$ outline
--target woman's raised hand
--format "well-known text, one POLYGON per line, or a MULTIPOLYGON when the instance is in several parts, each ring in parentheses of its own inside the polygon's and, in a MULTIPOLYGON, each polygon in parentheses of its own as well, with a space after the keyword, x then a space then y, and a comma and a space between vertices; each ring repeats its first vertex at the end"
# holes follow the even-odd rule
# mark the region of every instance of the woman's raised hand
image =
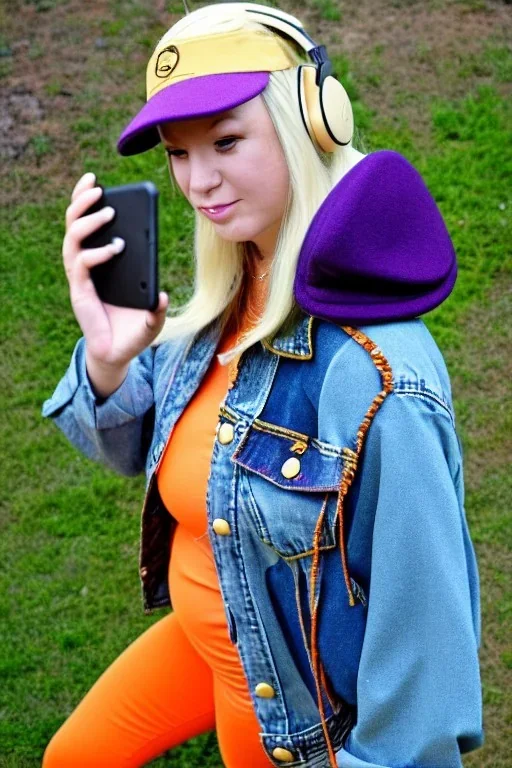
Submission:
MULTIPOLYGON (((66 229, 62 252, 65 270, 69 285, 72 308, 86 340, 88 372, 93 367, 104 372, 126 372, 129 362, 147 347, 157 336, 164 324, 169 297, 163 291, 159 295, 159 303, 155 312, 115 306, 101 302, 89 273, 91 268, 110 259, 124 247, 124 242, 113 243, 100 248, 82 249, 81 241, 111 219, 114 213, 112 208, 106 208, 83 217, 84 212, 101 197, 102 191, 100 187, 95 187, 95 175, 87 172, 77 183, 72 193, 71 202, 66 211, 66 229)), ((101 388, 105 390, 112 387, 106 386, 101 388)))

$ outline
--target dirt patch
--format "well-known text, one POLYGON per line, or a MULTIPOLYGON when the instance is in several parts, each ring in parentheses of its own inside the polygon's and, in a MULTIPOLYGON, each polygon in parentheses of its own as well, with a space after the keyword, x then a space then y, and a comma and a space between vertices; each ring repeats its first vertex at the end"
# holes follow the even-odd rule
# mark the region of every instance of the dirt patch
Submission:
POLYGON ((40 100, 21 86, 0 95, 0 158, 15 159, 24 152, 29 142, 28 126, 43 120, 43 110, 40 100))
POLYGON ((87 107, 91 102, 108 105, 116 97, 133 90, 133 83, 123 78, 120 62, 125 55, 130 62, 140 60, 142 83, 146 57, 142 46, 135 46, 130 35, 136 30, 137 39, 143 37, 145 28, 153 28, 162 15, 162 29, 173 16, 164 12, 163 3, 148 4, 147 12, 143 9, 143 22, 136 18, 130 21, 130 8, 103 0, 93 3, 84 3, 77 0, 62 0, 54 3, 17 2, 2 21, 1 60, 3 64, 0 95, 0 112, 2 116, 0 154, 2 162, 1 178, 7 176, 9 182, 0 186, 0 204, 16 205, 21 202, 40 202, 64 188, 69 189, 82 170, 83 157, 78 151, 70 128, 74 121, 87 115, 87 107), (126 13, 127 19, 119 20, 116 10, 126 13))

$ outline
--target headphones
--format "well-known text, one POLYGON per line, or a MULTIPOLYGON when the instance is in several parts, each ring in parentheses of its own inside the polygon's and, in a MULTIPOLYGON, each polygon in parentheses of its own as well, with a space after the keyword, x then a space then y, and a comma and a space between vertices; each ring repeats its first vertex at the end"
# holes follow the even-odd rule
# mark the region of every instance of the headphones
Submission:
POLYGON ((336 147, 348 145, 353 135, 353 115, 350 100, 341 82, 332 75, 332 64, 328 56, 325 46, 317 44, 305 31, 300 21, 287 13, 260 4, 235 1, 215 4, 219 7, 240 9, 257 22, 292 39, 307 53, 313 64, 298 65, 297 84, 299 106, 304 126, 311 140, 322 152, 329 153, 335 151, 336 147))

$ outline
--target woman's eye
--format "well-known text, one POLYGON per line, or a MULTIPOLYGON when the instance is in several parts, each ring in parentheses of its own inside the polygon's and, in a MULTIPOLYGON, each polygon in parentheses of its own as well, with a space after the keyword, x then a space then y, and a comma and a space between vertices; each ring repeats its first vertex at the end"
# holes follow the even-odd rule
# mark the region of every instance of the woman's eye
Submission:
POLYGON ((184 153, 185 154, 184 150, 174 150, 166 149, 166 153, 170 158, 171 156, 178 157, 182 157, 184 153))
MULTIPOLYGON (((228 137, 216 141, 215 146, 222 152, 226 152, 233 148, 236 144, 238 140, 236 137, 228 137)), ((175 157, 180 159, 186 156, 186 151, 179 149, 171 149, 166 148, 166 152, 169 157, 175 157)))
POLYGON ((230 138, 225 138, 217 141, 216 144, 221 150, 225 151, 232 148, 236 144, 237 140, 235 137, 228 137, 230 138))

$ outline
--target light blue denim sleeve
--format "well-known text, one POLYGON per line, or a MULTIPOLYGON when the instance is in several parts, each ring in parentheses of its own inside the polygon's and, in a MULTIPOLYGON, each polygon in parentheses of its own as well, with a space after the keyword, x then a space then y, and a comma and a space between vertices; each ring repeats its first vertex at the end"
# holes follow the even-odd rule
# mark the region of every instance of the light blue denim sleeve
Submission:
POLYGON ((131 476, 143 471, 154 425, 153 366, 155 347, 149 347, 130 363, 128 374, 119 388, 106 399, 97 397, 92 388, 87 373, 85 361, 85 338, 81 337, 75 346, 68 369, 58 384, 52 396, 43 403, 42 416, 51 418, 72 444, 89 458, 106 465, 121 474, 131 476))
POLYGON ((462 765, 460 754, 480 746, 483 740, 479 662, 480 622, 478 571, 464 512, 463 472, 460 445, 450 411, 432 399, 415 394, 392 394, 385 399, 368 432, 363 458, 359 503, 371 503, 375 509, 368 613, 357 684, 357 721, 337 759, 339 768, 458 768, 462 765))

